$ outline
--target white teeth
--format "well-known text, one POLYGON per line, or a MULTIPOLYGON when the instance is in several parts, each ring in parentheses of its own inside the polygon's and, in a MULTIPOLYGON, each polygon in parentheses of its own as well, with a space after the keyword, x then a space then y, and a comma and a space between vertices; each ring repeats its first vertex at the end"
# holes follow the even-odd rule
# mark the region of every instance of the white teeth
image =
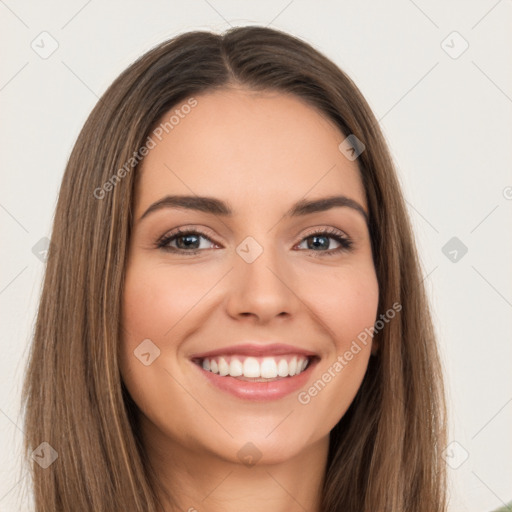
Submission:
POLYGON ((243 366, 241 362, 237 359, 235 358, 231 360, 229 372, 230 376, 235 377, 241 376, 243 373, 243 366))
POLYGON ((273 378, 277 377, 277 366, 275 361, 273 358, 267 357, 269 358, 264 358, 261 365, 261 377, 266 378, 273 378))
POLYGON ((289 375, 292 376, 296 374, 297 372, 297 358, 295 357, 293 357, 288 366, 289 366, 289 375))
POLYGON ((277 369, 278 374, 280 377, 284 377, 288 376, 288 364, 286 360, 285 359, 281 359, 278 364, 277 369))
POLYGON ((207 358, 203 359, 201 363, 202 368, 206 371, 210 371, 221 376, 273 379, 277 377, 284 377, 297 375, 304 371, 308 364, 308 358, 304 356, 284 356, 256 358, 257 357, 231 356, 219 356, 221 357, 207 358))
POLYGON ((226 361, 222 356, 220 359, 219 357, 218 367, 219 371, 219 375, 224 376, 228 375, 230 370, 230 368, 226 361))
POLYGON ((252 377, 257 378, 261 376, 260 366, 257 360, 253 357, 249 357, 244 360, 243 366, 243 375, 246 377, 252 377))

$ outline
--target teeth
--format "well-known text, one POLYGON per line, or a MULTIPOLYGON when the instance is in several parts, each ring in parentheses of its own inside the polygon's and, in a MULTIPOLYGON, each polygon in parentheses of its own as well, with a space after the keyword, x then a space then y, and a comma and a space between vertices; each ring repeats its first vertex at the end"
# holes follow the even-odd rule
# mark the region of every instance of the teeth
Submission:
POLYGON ((297 366, 297 359, 295 356, 290 362, 288 366, 289 366, 289 375, 292 376, 296 374, 297 366))
POLYGON ((259 363, 256 359, 252 357, 248 357, 243 364, 243 375, 246 377, 257 378, 261 376, 261 372, 259 363))
POLYGON ((284 377, 288 376, 288 364, 286 360, 282 359, 281 359, 278 364, 277 368, 277 372, 280 377, 284 377))
POLYGON ((287 356, 265 357, 261 358, 240 356, 219 356, 221 357, 206 358, 202 360, 201 365, 204 370, 223 376, 254 378, 273 379, 277 377, 284 377, 297 375, 304 371, 308 364, 308 358, 303 356, 287 356))
POLYGON ((228 375, 230 370, 230 366, 227 363, 225 359, 221 357, 220 359, 219 357, 218 367, 219 371, 219 375, 224 376, 228 375))
POLYGON ((239 359, 232 359, 230 363, 229 371, 229 375, 233 377, 237 377, 242 375, 243 373, 243 366, 239 359))
POLYGON ((269 357, 268 357, 264 359, 263 360, 261 364, 261 377, 266 378, 273 378, 277 377, 277 365, 274 359, 269 357))

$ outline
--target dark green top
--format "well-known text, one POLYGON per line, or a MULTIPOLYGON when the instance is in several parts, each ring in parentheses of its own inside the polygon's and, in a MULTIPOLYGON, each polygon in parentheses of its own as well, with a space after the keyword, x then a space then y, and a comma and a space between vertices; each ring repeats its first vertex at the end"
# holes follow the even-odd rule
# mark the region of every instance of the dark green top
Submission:
POLYGON ((512 501, 510 502, 504 506, 492 512, 512 512, 512 501))

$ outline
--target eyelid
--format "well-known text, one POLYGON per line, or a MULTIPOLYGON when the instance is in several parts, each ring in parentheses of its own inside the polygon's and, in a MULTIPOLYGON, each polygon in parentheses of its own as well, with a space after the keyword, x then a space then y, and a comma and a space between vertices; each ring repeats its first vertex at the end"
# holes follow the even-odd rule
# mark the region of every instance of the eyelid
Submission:
POLYGON ((214 244, 219 245, 214 240, 214 235, 208 233, 206 229, 202 227, 195 225, 189 225, 185 227, 178 227, 170 230, 166 232, 156 240, 156 246, 163 241, 172 237, 175 237, 179 235, 192 233, 196 233, 207 239, 214 244))
MULTIPOLYGON (((180 227, 174 228, 166 232, 157 239, 157 243, 166 238, 180 234, 186 234, 192 232, 196 232, 213 242, 216 235, 209 229, 198 225, 188 225, 185 227, 180 227)), ((320 226, 309 228, 301 236, 300 243, 305 238, 315 234, 322 233, 336 234, 349 239, 349 235, 341 229, 330 226, 324 226, 320 226)), ((290 237, 289 241, 296 239, 300 234, 300 232, 290 237)))
POLYGON ((302 239, 318 233, 324 233, 334 234, 348 239, 350 238, 347 233, 340 229, 330 226, 321 226, 319 227, 309 228, 306 232, 302 234, 302 239))

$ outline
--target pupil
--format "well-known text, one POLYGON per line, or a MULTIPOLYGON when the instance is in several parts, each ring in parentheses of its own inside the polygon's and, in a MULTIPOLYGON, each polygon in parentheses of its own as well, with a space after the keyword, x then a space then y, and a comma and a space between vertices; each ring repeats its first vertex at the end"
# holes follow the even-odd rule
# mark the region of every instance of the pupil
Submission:
POLYGON ((177 239, 177 243, 178 247, 182 248, 184 248, 179 246, 183 246, 186 248, 190 248, 188 247, 195 246, 192 248, 197 248, 196 245, 197 245, 198 237, 197 235, 182 235, 177 239), (184 240, 185 242, 181 245, 180 240, 184 240), (195 239, 191 243, 190 239, 195 239))
MULTIPOLYGON (((320 242, 319 245, 314 245, 314 247, 328 248, 329 243, 328 241, 328 237, 322 236, 312 236, 314 237, 310 237, 314 240, 314 243, 318 243, 319 240, 323 240, 325 242, 320 242)), ((311 245, 313 245, 312 243, 310 246, 311 249, 311 245)))

